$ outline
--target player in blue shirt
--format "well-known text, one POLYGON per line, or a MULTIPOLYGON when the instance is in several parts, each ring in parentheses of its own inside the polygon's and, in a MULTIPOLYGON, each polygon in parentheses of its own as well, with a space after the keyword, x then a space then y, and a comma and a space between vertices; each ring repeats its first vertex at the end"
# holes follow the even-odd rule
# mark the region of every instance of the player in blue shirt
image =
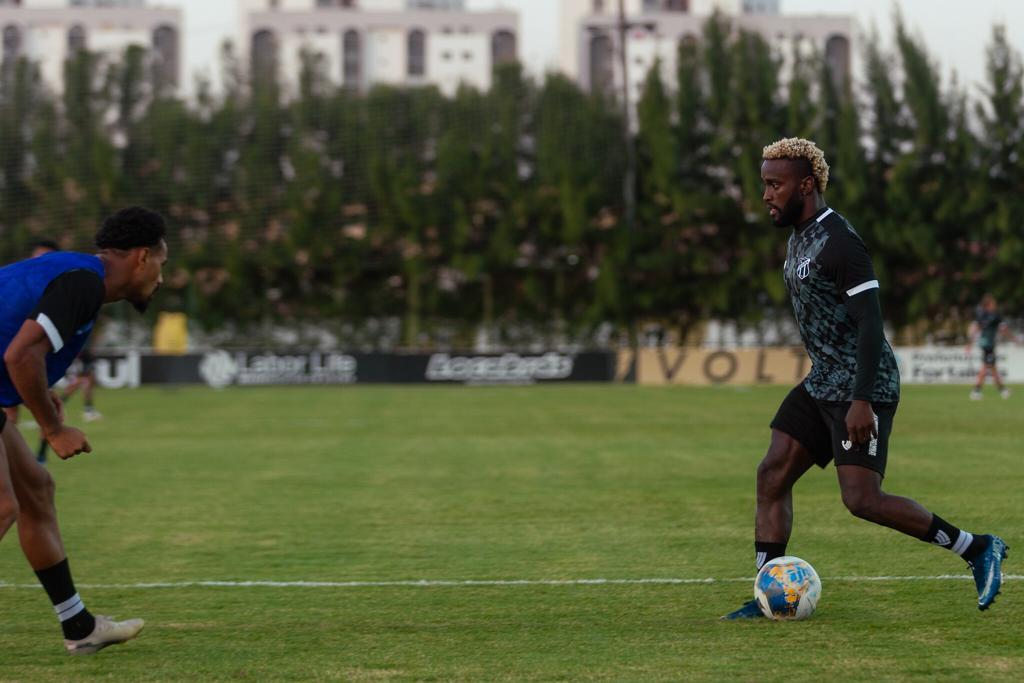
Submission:
MULTIPOLYGON (((24 404, 32 414, 44 437, 62 460, 92 450, 84 432, 64 423, 63 404, 49 388, 63 376, 86 343, 102 304, 125 300, 143 312, 162 282, 162 265, 167 261, 166 226, 160 214, 138 207, 122 209, 106 219, 96 236, 97 255, 59 251, 0 268, 0 345, 4 361, 0 368, 0 406, 9 407, 24 404)), ((7 424, 6 415, 0 415, 0 540, 16 521, 22 550, 49 597, 61 623, 67 651, 72 654, 89 654, 135 637, 144 625, 140 618, 118 622, 90 614, 74 587, 59 528, 54 501, 54 481, 46 468, 42 467, 14 424, 7 424)))
MULTIPOLYGON (((35 258, 61 249, 56 242, 46 239, 38 240, 30 244, 30 253, 29 258, 35 258)), ((18 406, 6 407, 1 408, 5 414, 8 422, 17 423, 19 418, 19 411, 18 406)), ((47 442, 43 438, 40 447, 40 453, 47 442)))

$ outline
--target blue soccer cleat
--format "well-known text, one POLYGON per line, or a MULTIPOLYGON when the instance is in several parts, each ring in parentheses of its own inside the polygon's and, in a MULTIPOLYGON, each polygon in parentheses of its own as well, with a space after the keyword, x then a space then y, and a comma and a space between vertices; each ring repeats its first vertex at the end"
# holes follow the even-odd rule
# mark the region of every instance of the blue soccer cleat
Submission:
POLYGON ((742 619, 765 618, 756 600, 751 600, 738 609, 721 617, 720 620, 737 620, 742 619))
POLYGON ((1008 548, 1004 541, 998 536, 986 535, 988 542, 987 546, 981 553, 968 563, 972 571, 978 592, 978 610, 986 610, 993 603, 1001 588, 1002 576, 1001 566, 1002 560, 1006 558, 1008 548))

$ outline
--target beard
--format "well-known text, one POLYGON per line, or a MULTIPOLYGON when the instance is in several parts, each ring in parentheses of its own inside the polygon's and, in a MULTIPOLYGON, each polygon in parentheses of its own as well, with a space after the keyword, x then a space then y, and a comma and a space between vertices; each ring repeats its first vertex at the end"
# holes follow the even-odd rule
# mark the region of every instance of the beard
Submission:
POLYGON ((137 301, 130 301, 131 304, 138 313, 143 314, 147 311, 150 304, 160 287, 159 283, 147 298, 137 301))
POLYGON ((803 209, 803 199, 794 193, 789 199, 785 205, 778 210, 778 216, 774 221, 775 225, 779 227, 784 227, 795 226, 799 219, 803 209))

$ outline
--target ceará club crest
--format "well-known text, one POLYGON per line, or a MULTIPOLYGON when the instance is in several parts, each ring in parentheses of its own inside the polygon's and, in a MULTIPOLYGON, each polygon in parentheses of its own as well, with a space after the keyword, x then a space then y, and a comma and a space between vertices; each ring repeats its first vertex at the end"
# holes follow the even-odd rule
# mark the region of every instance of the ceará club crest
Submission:
POLYGON ((801 280, 805 280, 808 276, 810 271, 810 267, 811 259, 808 257, 804 257, 799 263, 797 267, 797 277, 801 280))

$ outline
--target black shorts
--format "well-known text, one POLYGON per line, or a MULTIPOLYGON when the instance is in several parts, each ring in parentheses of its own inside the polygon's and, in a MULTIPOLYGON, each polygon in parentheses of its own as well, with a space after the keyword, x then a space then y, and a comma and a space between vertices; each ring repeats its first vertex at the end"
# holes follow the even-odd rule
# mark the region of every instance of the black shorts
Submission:
POLYGON ((96 357, 92 351, 88 350, 84 350, 79 354, 78 359, 81 363, 81 367, 80 374, 91 374, 95 370, 96 357))
POLYGON ((983 348, 981 349, 983 358, 983 364, 993 366, 996 364, 996 354, 994 348, 983 348))
POLYGON ((823 468, 833 459, 836 465, 859 465, 876 471, 884 476, 887 463, 888 442, 898 404, 884 403, 873 403, 872 407, 877 419, 878 438, 862 444, 853 444, 849 441, 845 421, 850 402, 827 402, 814 399, 802 383, 791 390, 780 406, 770 426, 791 436, 807 449, 819 467, 823 468))

